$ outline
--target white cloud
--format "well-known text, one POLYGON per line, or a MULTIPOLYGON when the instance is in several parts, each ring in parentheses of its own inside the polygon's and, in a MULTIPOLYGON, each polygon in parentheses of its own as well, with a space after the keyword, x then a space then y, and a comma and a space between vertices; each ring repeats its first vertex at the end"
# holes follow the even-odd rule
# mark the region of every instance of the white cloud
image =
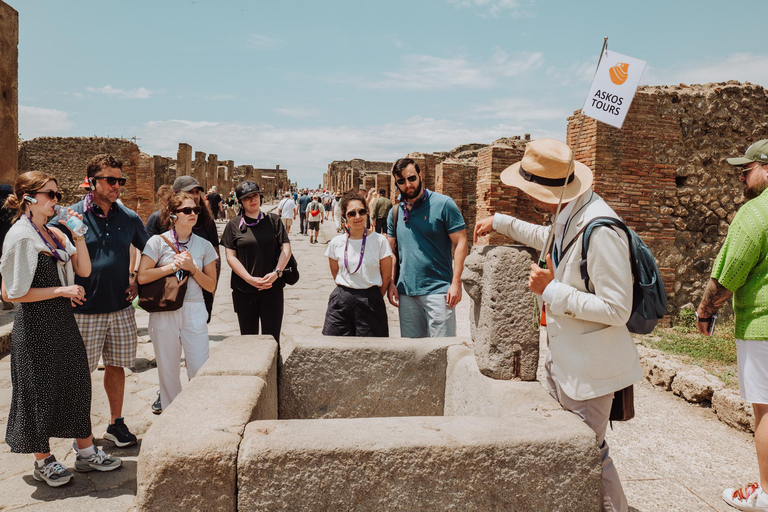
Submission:
POLYGON ((412 151, 426 152, 448 150, 456 146, 470 142, 489 143, 497 138, 521 134, 525 131, 531 131, 535 137, 561 135, 545 130, 525 130, 520 126, 501 123, 480 127, 476 127, 453 121, 418 117, 412 117, 403 121, 362 127, 344 126, 328 126, 297 128, 282 128, 274 125, 182 120, 155 121, 129 129, 142 139, 142 151, 151 154, 175 155, 180 142, 190 143, 194 150, 217 154, 220 159, 234 159, 237 165, 248 164, 264 167, 273 167, 278 164, 287 169, 292 180, 297 180, 301 186, 313 186, 320 182, 328 164, 334 160, 350 159, 356 157, 371 160, 392 161, 412 151))
POLYGON ((107 85, 99 88, 91 87, 86 87, 86 91, 93 93, 97 93, 112 97, 123 99, 148 99, 154 92, 142 87, 135 89, 128 90, 115 88, 110 85, 107 85))
POLYGON ((464 57, 444 58, 427 55, 408 55, 403 58, 403 68, 398 71, 386 71, 382 79, 356 79, 351 81, 364 87, 376 89, 436 90, 454 88, 477 89, 487 89, 496 86, 500 78, 519 76, 541 66, 543 62, 543 52, 519 53, 511 57, 504 51, 499 49, 487 61, 473 61, 464 57))
POLYGON ((19 131, 24 139, 30 139, 41 136, 57 136, 68 135, 68 130, 76 125, 70 118, 67 112, 59 110, 28 106, 23 105, 19 105, 19 131))
POLYGON ((715 58, 664 68, 655 68, 648 66, 642 80, 642 84, 661 85, 672 85, 680 83, 693 84, 700 84, 714 82, 722 82, 730 80, 747 81, 768 87, 768 55, 758 55, 746 53, 738 53, 721 58, 715 58))
POLYGON ((505 14, 513 18, 529 18, 534 17, 534 14, 525 8, 533 5, 533 0, 526 1, 522 0, 448 0, 449 3, 457 6, 457 8, 476 8, 476 16, 498 18, 500 15, 505 14))
POLYGON ((512 97, 513 98, 493 99, 488 101, 470 110, 468 114, 471 118, 480 119, 496 119, 510 121, 517 123, 536 121, 564 121, 571 114, 572 110, 541 105, 524 98, 512 97))
POLYGON ((247 34, 246 37, 246 43, 248 47, 261 50, 265 50, 274 48, 280 45, 282 41, 265 35, 259 34, 247 34))
POLYGON ((551 66, 546 69, 546 73, 558 86, 565 86, 585 84, 591 84, 597 67, 598 57, 593 58, 570 64, 564 68, 561 67, 551 66))
POLYGON ((320 113, 318 110, 299 107, 285 107, 283 108, 275 108, 274 111, 282 115, 298 119, 303 119, 305 118, 318 116, 320 113))

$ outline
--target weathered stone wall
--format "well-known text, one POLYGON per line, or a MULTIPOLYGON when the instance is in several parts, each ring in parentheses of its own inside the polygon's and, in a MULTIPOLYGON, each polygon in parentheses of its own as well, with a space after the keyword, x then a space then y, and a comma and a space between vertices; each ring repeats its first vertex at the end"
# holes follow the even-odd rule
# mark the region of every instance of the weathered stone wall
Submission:
POLYGON ((367 190, 374 187, 381 188, 377 186, 378 174, 385 174, 389 176, 392 166, 391 162, 368 161, 356 158, 349 161, 334 161, 328 165, 328 171, 324 174, 322 186, 335 192, 343 192, 353 188, 358 190, 362 184, 367 190))
POLYGON ((209 154, 206 167, 206 176, 205 183, 200 182, 205 188, 206 194, 216 183, 216 171, 218 164, 217 154, 209 154))
POLYGON ((447 160, 437 164, 435 168, 435 191, 448 196, 453 199, 463 215, 467 229, 468 238, 471 245, 476 220, 477 200, 476 194, 477 186, 477 166, 458 162, 453 160, 447 160))
POLYGON ((114 138, 74 138, 42 137, 20 143, 18 167, 20 173, 37 170, 49 173, 56 177, 63 196, 62 204, 72 204, 83 198, 83 189, 79 188, 86 174, 87 162, 96 154, 109 153, 123 160, 123 174, 127 179, 126 186, 122 188, 120 199, 127 207, 136 211, 145 221, 154 210, 154 185, 155 181, 154 158, 140 152, 136 144, 127 140, 114 138))
POLYGON ((19 32, 19 15, 17 11, 4 2, 0 0, 0 183, 13 184, 17 173, 18 151, 18 54, 19 32))
MULTIPOLYGON (((730 81, 726 83, 686 86, 640 87, 621 131, 588 119, 577 157, 595 170, 595 189, 643 238, 653 251, 659 263, 670 300, 669 312, 674 313, 685 303, 699 301, 716 255, 726 235, 728 226, 739 206, 744 202, 742 185, 739 181, 739 170, 727 164, 726 158, 742 155, 751 143, 768 137, 768 91, 761 86, 730 81)), ((576 119, 569 119, 569 139, 575 139, 576 119)))
POLYGON ((154 163, 154 187, 155 193, 162 185, 172 185, 173 182, 176 176, 176 161, 170 158, 159 155, 153 155, 154 163))
POLYGON ((195 157, 192 169, 191 176, 195 178, 199 183, 205 178, 205 174, 207 165, 206 158, 206 154, 203 152, 197 151, 194 153, 195 157))

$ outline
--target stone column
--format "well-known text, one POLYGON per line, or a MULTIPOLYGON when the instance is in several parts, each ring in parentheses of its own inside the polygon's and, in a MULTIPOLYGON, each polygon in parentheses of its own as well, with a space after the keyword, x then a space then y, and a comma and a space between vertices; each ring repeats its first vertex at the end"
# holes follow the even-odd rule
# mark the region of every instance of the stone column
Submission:
POLYGON ((198 182, 202 184, 205 179, 206 167, 207 167, 206 158, 206 154, 203 152, 195 152, 195 157, 192 175, 198 182))
POLYGON ((19 142, 18 111, 18 54, 19 32, 19 13, 4 2, 0 0, 0 183, 13 184, 18 173, 18 146, 19 142))
POLYGON ((480 371, 489 377, 506 380, 513 379, 528 381, 536 380, 539 355, 539 330, 533 327, 534 294, 528 289, 530 266, 536 259, 535 251, 523 246, 475 246, 466 260, 463 275, 464 286, 472 301, 470 305, 471 332, 475 354, 480 371))
POLYGON ((218 165, 217 154, 210 154, 207 161, 205 179, 205 183, 199 182, 204 186, 206 194, 212 186, 216 184, 216 170, 218 165))
POLYGON ((192 163, 192 149, 191 145, 184 143, 180 143, 177 155, 177 177, 190 175, 192 163))

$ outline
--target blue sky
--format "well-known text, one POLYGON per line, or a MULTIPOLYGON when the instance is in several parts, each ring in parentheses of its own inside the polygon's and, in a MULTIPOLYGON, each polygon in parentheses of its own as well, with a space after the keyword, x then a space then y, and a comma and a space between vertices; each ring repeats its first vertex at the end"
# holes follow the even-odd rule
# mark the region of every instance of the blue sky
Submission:
POLYGON ((19 77, 20 133, 25 140, 40 136, 136 136, 143 152, 175 157, 179 141, 239 164, 286 168, 300 186, 317 186, 330 161, 355 158, 391 161, 411 151, 441 151, 468 142, 488 143, 499 137, 527 134, 564 138, 567 115, 583 105, 604 37, 609 37, 608 49, 649 62, 641 84, 703 83, 733 79, 768 85, 768 45, 760 24, 749 21, 766 7, 760 0, 738 2, 738 9, 719 1, 645 1, 641 2, 506 0, 273 1, 137 0, 132 2, 96 1, 9 0, 20 13, 19 77))

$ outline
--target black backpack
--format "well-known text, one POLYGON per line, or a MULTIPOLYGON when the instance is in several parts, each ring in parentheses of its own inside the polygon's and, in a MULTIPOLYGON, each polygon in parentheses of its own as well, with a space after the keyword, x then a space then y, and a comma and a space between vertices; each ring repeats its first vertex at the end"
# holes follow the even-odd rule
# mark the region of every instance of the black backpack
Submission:
MULTIPOLYGON (((658 267, 651 251, 637 233, 620 220, 612 217, 596 217, 589 222, 582 229, 579 234, 583 233, 582 242, 582 253, 580 265, 581 276, 588 291, 590 281, 587 268, 587 255, 590 236, 594 228, 602 226, 608 226, 621 229, 627 234, 630 251, 630 260, 633 277, 633 294, 632 313, 626 325, 630 332, 638 334, 647 334, 651 332, 661 318, 666 314, 667 296, 658 267)), ((561 253, 565 254, 578 237, 578 234, 561 253)))

